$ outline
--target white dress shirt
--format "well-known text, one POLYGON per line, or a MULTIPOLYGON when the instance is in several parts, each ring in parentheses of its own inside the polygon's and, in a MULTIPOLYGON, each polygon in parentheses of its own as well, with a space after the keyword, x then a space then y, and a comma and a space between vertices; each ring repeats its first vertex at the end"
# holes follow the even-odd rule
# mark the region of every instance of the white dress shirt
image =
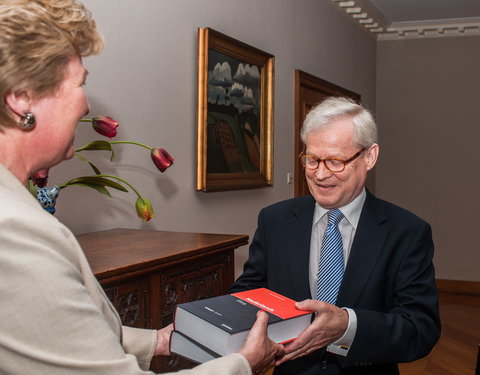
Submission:
MULTIPOLYGON (((313 220, 310 246, 309 279, 310 287, 312 298, 316 298, 316 289, 318 268, 322 241, 327 224, 327 213, 329 210, 323 208, 316 202, 313 220)), ((344 267, 346 267, 355 234, 366 197, 365 188, 354 200, 344 207, 340 207, 340 210, 344 216, 339 223, 339 230, 342 237, 344 260, 344 267)), ((347 329, 342 337, 327 347, 327 350, 336 354, 346 356, 355 336, 357 325, 357 318, 355 312, 351 309, 345 308, 349 316, 349 321, 347 329)))

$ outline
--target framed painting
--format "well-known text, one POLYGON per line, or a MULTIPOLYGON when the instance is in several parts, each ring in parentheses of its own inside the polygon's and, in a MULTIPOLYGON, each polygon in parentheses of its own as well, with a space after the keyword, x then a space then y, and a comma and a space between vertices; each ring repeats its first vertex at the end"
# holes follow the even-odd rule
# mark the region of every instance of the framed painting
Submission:
POLYGON ((206 192, 258 188, 272 185, 273 163, 273 120, 274 56, 221 33, 210 28, 199 28, 198 33, 198 81, 197 114, 197 190, 206 192))

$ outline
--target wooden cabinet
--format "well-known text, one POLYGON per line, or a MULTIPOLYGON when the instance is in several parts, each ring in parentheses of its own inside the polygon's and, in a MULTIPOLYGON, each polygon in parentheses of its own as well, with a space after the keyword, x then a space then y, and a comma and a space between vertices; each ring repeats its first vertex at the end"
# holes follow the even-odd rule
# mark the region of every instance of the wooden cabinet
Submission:
MULTIPOLYGON (((95 275, 118 311, 125 325, 144 328, 160 328, 172 322, 175 305, 179 303, 210 297, 227 293, 234 280, 234 251, 237 247, 248 244, 248 235, 237 235, 151 231, 128 229, 115 229, 107 231, 77 235, 78 240, 83 248, 95 275)), ((171 371, 184 367, 191 367, 191 364, 176 357, 164 359, 156 358, 152 364, 152 370, 159 372, 171 371)))

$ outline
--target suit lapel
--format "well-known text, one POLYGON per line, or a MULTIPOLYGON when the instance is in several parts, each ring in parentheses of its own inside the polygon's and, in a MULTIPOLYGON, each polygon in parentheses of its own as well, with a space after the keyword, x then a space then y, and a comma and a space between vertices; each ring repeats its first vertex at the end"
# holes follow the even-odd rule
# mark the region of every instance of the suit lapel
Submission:
POLYGON ((291 283, 294 294, 293 299, 301 300, 311 298, 309 283, 309 265, 310 243, 315 202, 311 196, 306 196, 299 199, 299 203, 292 209, 291 217, 287 220, 287 232, 286 236, 287 242, 287 258, 289 265, 291 283))
POLYGON ((338 296, 337 301, 337 306, 354 306, 356 305, 381 253, 387 233, 388 227, 385 214, 379 200, 367 192, 367 197, 362 211, 345 272, 338 296))

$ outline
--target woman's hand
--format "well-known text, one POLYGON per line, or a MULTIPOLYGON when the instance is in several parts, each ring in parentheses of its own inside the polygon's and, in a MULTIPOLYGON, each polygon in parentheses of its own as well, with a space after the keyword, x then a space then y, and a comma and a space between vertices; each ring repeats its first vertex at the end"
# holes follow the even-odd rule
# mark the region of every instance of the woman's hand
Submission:
POLYGON ((255 323, 252 327, 247 337, 243 346, 239 351, 248 361, 254 374, 259 374, 270 367, 274 366, 276 360, 280 359, 284 353, 284 349, 283 345, 275 343, 269 339, 267 334, 268 314, 262 311, 257 312, 257 319, 255 323))
POLYGON ((159 330, 158 329, 157 338, 157 342, 156 349, 154 353, 154 355, 171 355, 169 347, 171 333, 173 330, 173 324, 171 324, 159 330))

